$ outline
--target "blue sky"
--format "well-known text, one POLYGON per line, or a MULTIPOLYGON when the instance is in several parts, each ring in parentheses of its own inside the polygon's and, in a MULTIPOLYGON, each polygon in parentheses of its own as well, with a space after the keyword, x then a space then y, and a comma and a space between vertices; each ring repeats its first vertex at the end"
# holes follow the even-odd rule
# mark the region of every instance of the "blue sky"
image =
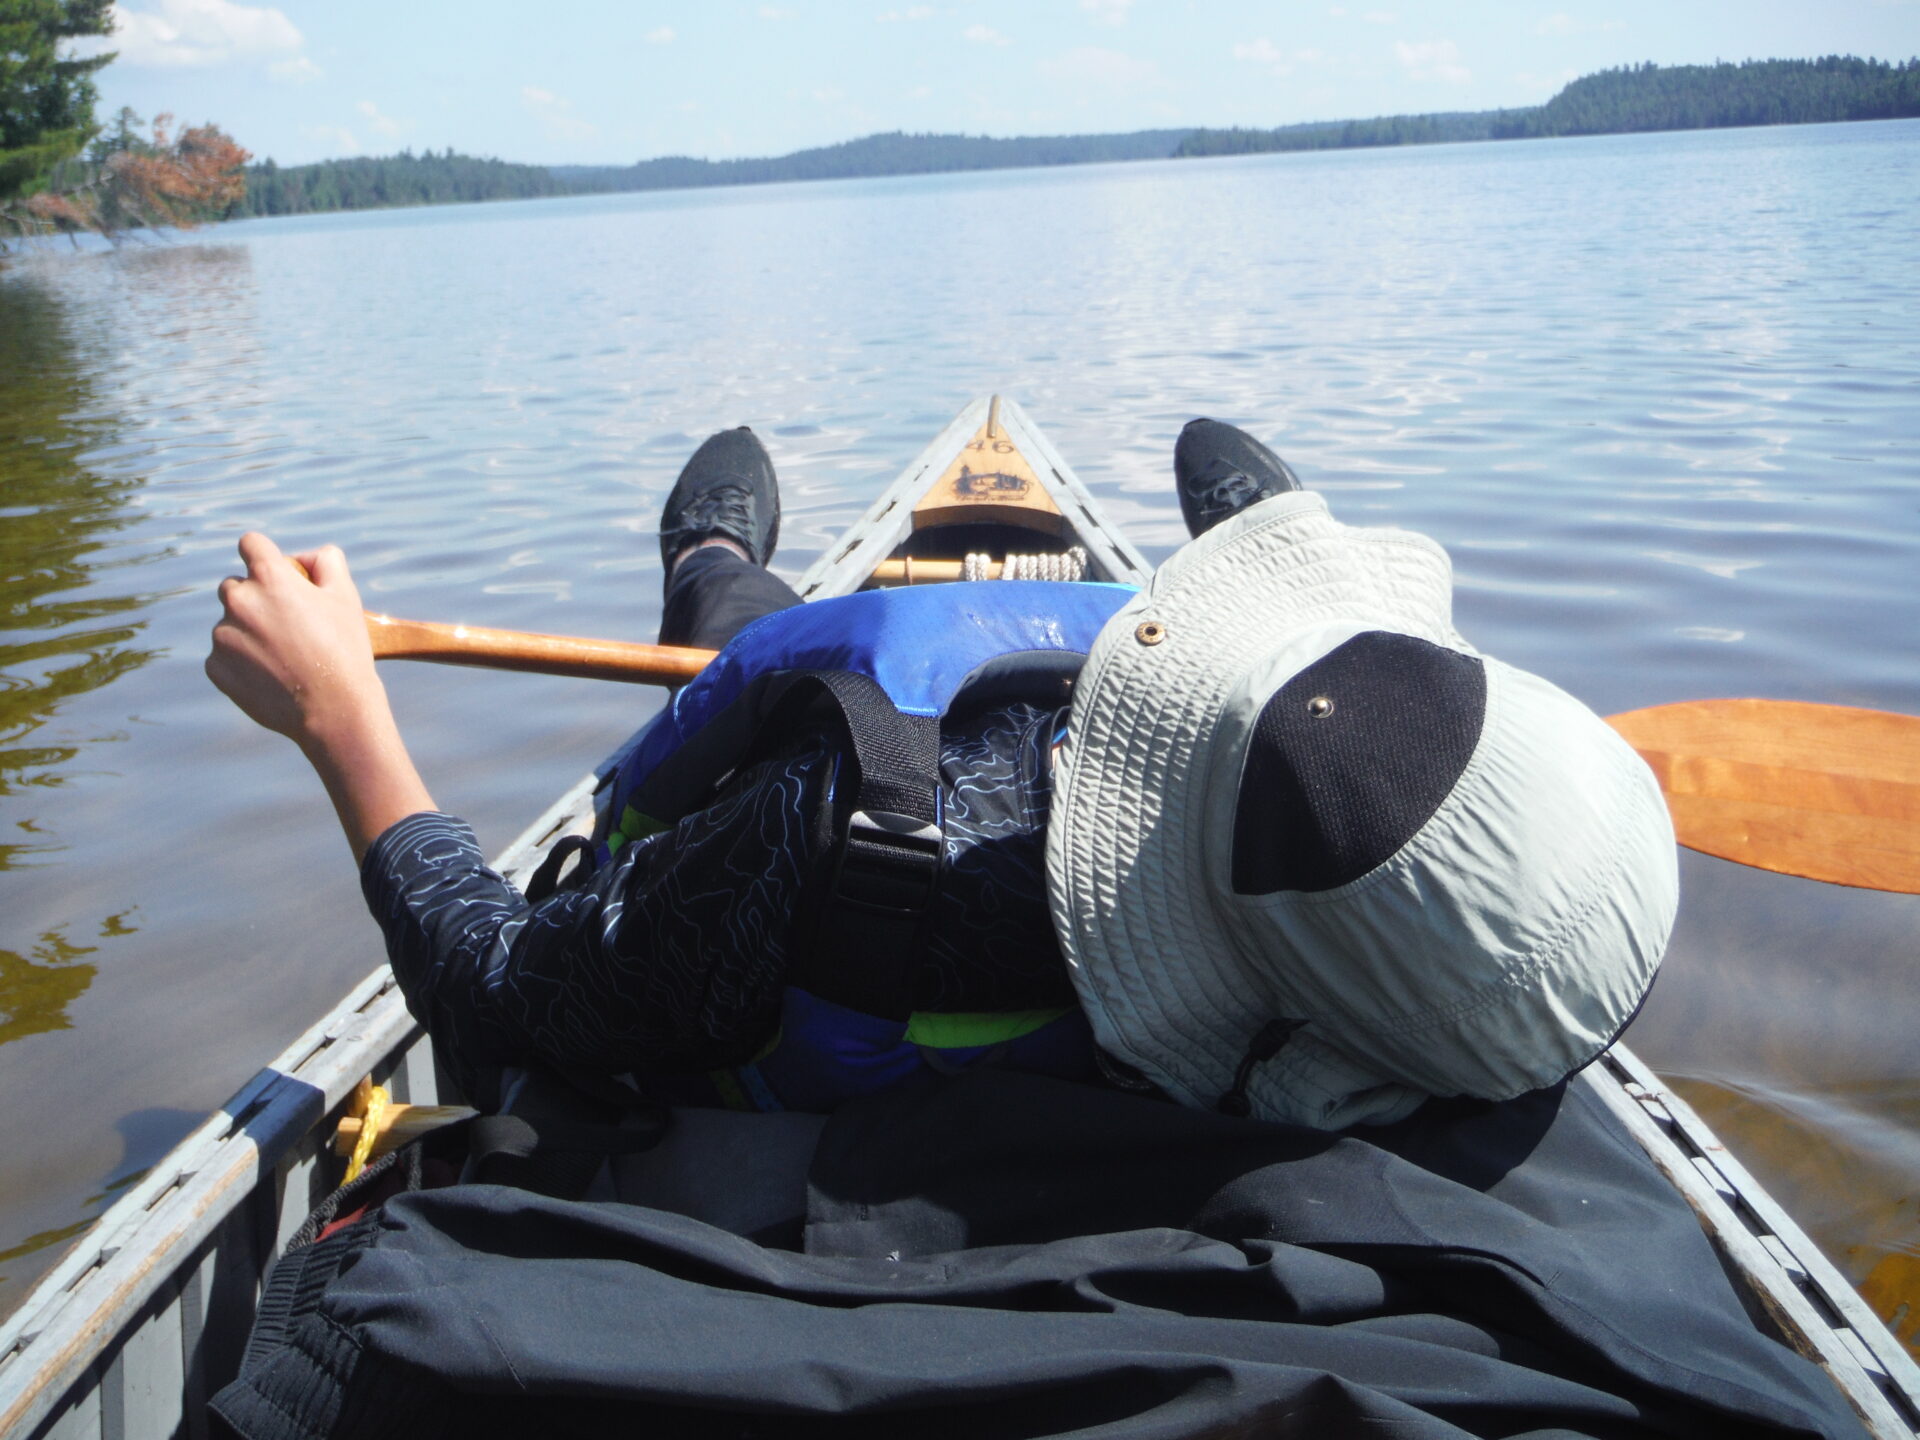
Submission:
POLYGON ((895 0, 565 0, 539 7, 499 0, 290 0, 277 6, 231 0, 128 0, 117 6, 119 58, 100 75, 104 114, 121 105, 220 124, 257 155, 292 164, 337 155, 444 147, 531 162, 625 163, 659 154, 770 155, 883 130, 1018 134, 1284 122, 1538 103, 1574 75, 1631 61, 1675 63, 1852 53, 1893 60, 1920 54, 1920 0, 1460 0, 1450 4, 1383 0, 969 0, 937 4, 895 0))

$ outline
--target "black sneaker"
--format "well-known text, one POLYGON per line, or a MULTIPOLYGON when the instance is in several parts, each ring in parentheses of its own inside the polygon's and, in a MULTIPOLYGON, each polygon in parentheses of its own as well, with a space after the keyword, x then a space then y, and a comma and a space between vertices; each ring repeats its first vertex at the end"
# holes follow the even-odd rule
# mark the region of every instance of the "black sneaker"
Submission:
POLYGON ((1176 488, 1189 534, 1196 538, 1215 525, 1262 499, 1303 488, 1294 473, 1274 452, 1239 428, 1204 417, 1187 423, 1177 440, 1174 458, 1176 488))
POLYGON ((670 568, 675 556, 704 540, 720 536, 741 546, 757 565, 767 565, 778 539, 780 506, 777 482, 770 456, 750 429, 744 426, 711 435, 695 452, 683 468, 665 505, 659 530, 663 567, 670 568))

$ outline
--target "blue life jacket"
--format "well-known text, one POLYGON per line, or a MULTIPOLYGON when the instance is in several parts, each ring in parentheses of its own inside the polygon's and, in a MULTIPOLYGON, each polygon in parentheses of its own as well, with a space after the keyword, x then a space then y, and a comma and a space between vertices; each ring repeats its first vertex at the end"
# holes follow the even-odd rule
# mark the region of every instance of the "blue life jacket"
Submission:
POLYGON ((1114 584, 996 581, 875 590, 788 608, 749 624, 649 725, 615 766, 601 824, 602 858, 704 806, 730 775, 788 743, 803 727, 824 725, 841 737, 839 768, 814 830, 824 857, 804 890, 779 1029, 768 1046, 748 1064, 700 1077, 649 1077, 645 1087, 661 1099, 747 1108, 822 1110, 896 1082, 927 1064, 946 1071, 989 1057, 1021 1069, 1078 1076, 1092 1069, 1091 1036, 1077 1007, 1006 1014, 929 1014, 911 1009, 919 924, 943 867, 938 760, 938 721, 959 703, 967 711, 1017 699, 1062 704, 1095 636, 1134 591, 1114 584))

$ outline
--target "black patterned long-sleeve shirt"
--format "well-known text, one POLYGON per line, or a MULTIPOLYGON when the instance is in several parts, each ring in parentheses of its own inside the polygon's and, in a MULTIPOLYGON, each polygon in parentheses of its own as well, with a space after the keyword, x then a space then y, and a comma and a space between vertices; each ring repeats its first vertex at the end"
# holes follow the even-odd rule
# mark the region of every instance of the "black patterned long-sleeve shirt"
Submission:
MULTIPOLYGON (((702 1070, 745 1061, 765 1043, 777 1023, 799 893, 813 861, 813 817, 834 769, 834 756, 816 742, 744 772, 712 804, 668 830, 629 845, 585 884, 532 905, 489 867, 465 823, 435 811, 407 817, 377 838, 363 860, 361 884, 410 1007, 465 1082, 481 1067, 542 1060, 612 1073, 652 1074, 702 1070)), ((987 711, 941 736, 941 780, 945 805, 946 872, 931 904, 916 976, 915 1009, 972 1013, 1071 1006, 1074 995, 1048 919, 1044 857, 1055 711, 1018 704, 987 711)))

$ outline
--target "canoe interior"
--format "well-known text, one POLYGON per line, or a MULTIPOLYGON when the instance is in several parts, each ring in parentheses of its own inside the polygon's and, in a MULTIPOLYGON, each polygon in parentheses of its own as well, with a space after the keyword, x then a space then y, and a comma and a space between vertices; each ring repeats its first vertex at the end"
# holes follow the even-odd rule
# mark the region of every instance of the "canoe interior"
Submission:
MULTIPOLYGON (((328 1145, 358 1080, 370 1074, 402 1102, 432 1104, 457 1101, 383 964, 122 1197, 0 1327, 0 1437, 123 1440, 207 1434, 206 1398, 234 1375, 265 1271, 312 1207, 338 1183, 342 1165, 328 1145)), ((1621 1044, 1580 1077, 1693 1206, 1759 1329, 1792 1345, 1822 1366, 1877 1438, 1906 1440, 1920 1435, 1920 1368, 1831 1264, 1693 1113, 1621 1044)), ((1049 554, 1084 546, 1090 579, 1143 583, 1149 570, 1136 548, 1108 525, 1083 486, 1015 402, 982 398, 963 410, 796 585, 808 600, 859 590, 887 558, 958 559, 971 552, 1049 554)), ((554 838, 591 829, 596 775, 587 775, 552 805, 494 863, 503 875, 522 884, 554 838)))

